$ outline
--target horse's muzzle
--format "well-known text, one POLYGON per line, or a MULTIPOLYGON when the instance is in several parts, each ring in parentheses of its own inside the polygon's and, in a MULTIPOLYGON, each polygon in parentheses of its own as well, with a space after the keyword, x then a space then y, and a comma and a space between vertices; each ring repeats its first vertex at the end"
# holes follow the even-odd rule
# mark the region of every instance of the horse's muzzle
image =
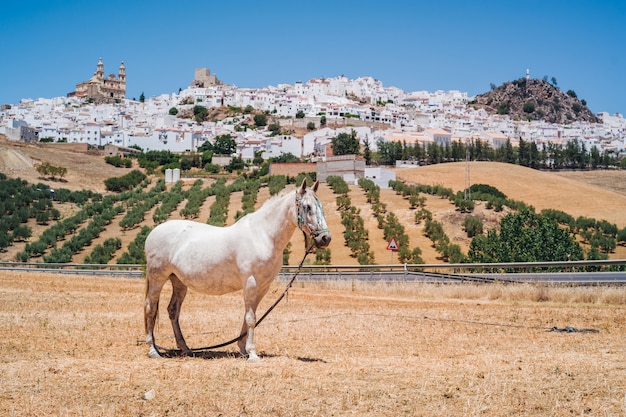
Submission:
POLYGON ((330 232, 322 232, 324 233, 317 234, 314 238, 314 243, 317 248, 326 248, 329 244, 331 240, 331 236, 330 232))

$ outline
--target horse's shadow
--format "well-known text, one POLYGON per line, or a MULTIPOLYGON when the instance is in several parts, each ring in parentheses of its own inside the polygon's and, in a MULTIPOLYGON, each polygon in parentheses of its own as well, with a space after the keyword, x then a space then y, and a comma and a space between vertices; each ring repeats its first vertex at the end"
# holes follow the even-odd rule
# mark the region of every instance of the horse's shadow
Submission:
MULTIPOLYGON (((160 352, 161 356, 165 358, 198 358, 206 360, 212 360, 226 358, 247 358, 244 355, 236 351, 223 351, 201 350, 194 350, 194 351, 185 353, 179 350, 169 350, 165 352, 160 352)), ((314 362, 327 363, 325 360, 318 358, 297 357, 296 360, 303 362, 314 362)), ((259 353, 261 359, 278 357, 281 356, 269 353, 259 353)))

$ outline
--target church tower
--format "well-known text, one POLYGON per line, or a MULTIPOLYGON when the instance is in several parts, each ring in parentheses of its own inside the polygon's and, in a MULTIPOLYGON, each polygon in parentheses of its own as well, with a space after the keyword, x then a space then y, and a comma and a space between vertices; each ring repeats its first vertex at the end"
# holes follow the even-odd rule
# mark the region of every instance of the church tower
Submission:
POLYGON ((102 59, 100 56, 97 66, 97 70, 95 74, 98 79, 104 79, 104 68, 102 60, 102 59))
POLYGON ((124 62, 122 61, 119 68, 117 78, 113 73, 105 77, 103 61, 100 56, 97 66, 97 69, 93 76, 87 81, 76 84, 76 89, 73 93, 68 93, 68 96, 75 96, 80 98, 84 98, 96 103, 115 103, 125 99, 126 93, 126 70, 124 62))
POLYGON ((123 61, 122 61, 119 68, 118 75, 118 80, 124 83, 126 82, 126 78, 125 65, 123 61))

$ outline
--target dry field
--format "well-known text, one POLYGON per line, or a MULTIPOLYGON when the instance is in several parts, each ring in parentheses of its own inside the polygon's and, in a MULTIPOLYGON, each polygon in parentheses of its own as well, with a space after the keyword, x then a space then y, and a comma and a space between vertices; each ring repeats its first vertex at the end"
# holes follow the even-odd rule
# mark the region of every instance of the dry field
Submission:
MULTIPOLYGON (((470 162, 470 183, 475 184, 488 184, 494 186, 510 198, 524 202, 535 207, 537 211, 548 208, 561 210, 575 217, 581 216, 592 217, 598 220, 604 219, 617 224, 619 228, 626 226, 626 171, 562 172, 557 173, 533 170, 522 166, 501 163, 483 162, 470 162)), ((456 191, 465 189, 466 163, 440 164, 424 167, 395 170, 398 179, 429 185, 441 184, 456 191)))
MULTIPOLYGON (((287 301, 283 301, 257 329, 257 345, 263 361, 255 365, 238 356, 234 345, 195 358, 148 359, 147 346, 136 342, 144 337, 142 312, 143 282, 139 280, 4 272, 0 276, 0 380, 0 415, 7 416, 384 416, 626 416, 626 287, 568 288, 538 287, 527 285, 503 286, 400 284, 294 284, 287 301), (597 329, 600 333, 560 333, 547 331, 554 326, 597 329)), ((241 293, 214 298, 190 293, 182 309, 181 324, 190 345, 196 348, 235 337, 242 321, 241 293)), ((163 297, 156 341, 168 347, 174 343, 163 297)), ((264 311, 282 290, 284 283, 276 283, 259 310, 264 311)))

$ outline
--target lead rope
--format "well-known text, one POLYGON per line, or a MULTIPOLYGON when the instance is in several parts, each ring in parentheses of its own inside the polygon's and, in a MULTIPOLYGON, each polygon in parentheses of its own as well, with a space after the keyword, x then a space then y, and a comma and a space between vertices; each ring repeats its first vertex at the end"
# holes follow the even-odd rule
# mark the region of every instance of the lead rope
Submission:
MULTIPOLYGON (((300 272, 303 264, 307 256, 313 250, 314 243, 312 243, 305 252, 305 253, 296 271, 288 283, 285 289, 272 305, 267 310, 255 323, 255 328, 260 324, 288 293, 289 289, 292 287, 293 283, 300 272)), ((247 330, 234 339, 214 345, 200 348, 191 348, 190 352, 201 352, 224 347, 239 341, 247 335, 247 330)), ((173 357, 178 356, 183 352, 179 349, 169 349, 161 347, 153 343, 153 345, 159 355, 166 357, 173 357)))

